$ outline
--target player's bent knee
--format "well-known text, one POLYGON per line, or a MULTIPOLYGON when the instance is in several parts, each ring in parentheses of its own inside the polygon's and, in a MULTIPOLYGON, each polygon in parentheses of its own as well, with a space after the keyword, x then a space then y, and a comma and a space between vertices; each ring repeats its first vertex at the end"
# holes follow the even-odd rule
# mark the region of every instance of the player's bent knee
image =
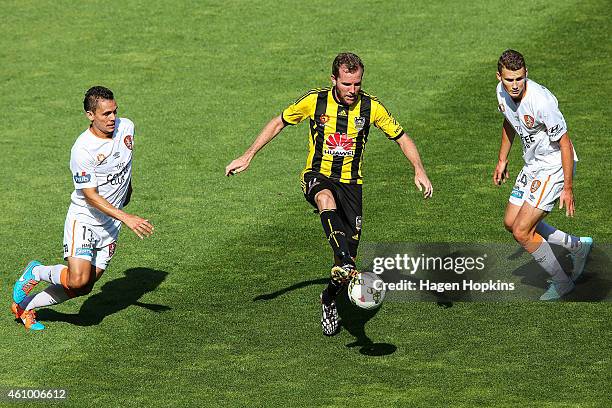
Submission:
MULTIPOLYGON (((72 273, 68 280, 68 288, 76 294, 80 295, 86 291, 86 287, 90 284, 90 279, 89 274, 81 274, 77 275, 72 273)), ((92 290, 89 289, 88 293, 92 290)))
POLYGON ((507 231, 512 233, 513 231, 513 223, 508 221, 509 220, 504 220, 504 227, 507 231))
POLYGON ((334 197, 330 190, 322 190, 315 195, 315 201, 317 205, 320 210, 329 209, 335 209, 336 207, 334 197))
POLYGON ((75 285, 73 286, 69 285, 69 288, 75 296, 83 296, 88 295, 92 291, 94 284, 91 282, 88 283, 75 285))
POLYGON ((530 239, 529 232, 525 231, 519 228, 515 228, 510 232, 512 232, 514 239, 518 242, 522 244, 528 243, 530 239))

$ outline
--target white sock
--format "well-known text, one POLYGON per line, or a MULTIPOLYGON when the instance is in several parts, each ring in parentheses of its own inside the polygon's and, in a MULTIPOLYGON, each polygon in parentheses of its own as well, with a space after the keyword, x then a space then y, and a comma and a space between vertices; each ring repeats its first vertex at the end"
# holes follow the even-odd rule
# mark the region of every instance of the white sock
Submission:
POLYGON ((532 254, 536 261, 552 278, 553 282, 567 282, 571 279, 565 273, 555 256, 549 244, 546 240, 543 240, 540 246, 532 254))
POLYGON ((541 220, 536 226, 536 232, 540 235, 550 244, 558 245, 564 247, 564 248, 573 252, 577 251, 581 245, 580 238, 566 233, 548 224, 541 220))
POLYGON ((60 276, 61 272, 66 266, 62 264, 49 266, 40 265, 33 268, 32 272, 37 280, 42 281, 48 282, 54 284, 60 284, 60 276))
MULTIPOLYGON (((61 303, 70 298, 66 293, 62 285, 55 284, 48 287, 44 290, 38 293, 31 298, 24 310, 30 310, 42 307, 49 306, 61 303)), ((20 305, 24 303, 25 299, 24 300, 20 305)))

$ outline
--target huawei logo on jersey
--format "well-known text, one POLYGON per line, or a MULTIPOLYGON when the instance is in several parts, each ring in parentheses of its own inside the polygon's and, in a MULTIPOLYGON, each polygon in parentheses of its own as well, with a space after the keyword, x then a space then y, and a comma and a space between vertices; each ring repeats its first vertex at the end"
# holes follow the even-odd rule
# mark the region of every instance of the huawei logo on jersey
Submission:
POLYGON ((124 142, 127 148, 131 150, 132 150, 133 146, 133 136, 131 135, 126 135, 124 138, 124 142))
POLYGON ((327 148, 324 150, 324 154, 328 154, 336 156, 354 156, 353 145, 353 140, 349 138, 345 133, 336 132, 328 137, 325 143, 327 148))
POLYGON ((535 122, 534 118, 533 117, 528 115, 524 115, 524 120, 527 128, 531 129, 534 126, 535 122))

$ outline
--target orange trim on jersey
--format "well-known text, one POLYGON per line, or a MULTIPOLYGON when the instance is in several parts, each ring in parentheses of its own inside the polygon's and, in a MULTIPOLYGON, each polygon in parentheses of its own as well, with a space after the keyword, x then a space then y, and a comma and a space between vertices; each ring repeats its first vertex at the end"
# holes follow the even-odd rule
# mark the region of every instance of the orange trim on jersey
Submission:
POLYGON ((74 251, 75 235, 76 220, 73 221, 72 232, 72 243, 71 247, 70 256, 74 256, 74 251))
POLYGON ((542 188, 542 191, 538 200, 535 207, 537 208, 540 202, 543 197, 546 187, 550 179, 550 175, 549 175, 542 188))

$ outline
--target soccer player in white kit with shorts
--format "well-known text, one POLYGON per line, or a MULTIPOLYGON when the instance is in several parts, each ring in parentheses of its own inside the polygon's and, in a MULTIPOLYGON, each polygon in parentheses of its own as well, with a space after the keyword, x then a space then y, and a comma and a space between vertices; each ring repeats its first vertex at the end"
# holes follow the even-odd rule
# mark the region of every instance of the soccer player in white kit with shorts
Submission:
POLYGON ((148 236, 153 232, 153 227, 147 220, 121 210, 129 201, 131 194, 132 151, 134 144, 134 125, 129 119, 117 117, 117 105, 111 90, 97 86, 89 89, 85 95, 84 106, 90 125, 77 139, 71 150, 70 166, 75 189, 71 196, 71 201, 65 221, 63 249, 64 259, 68 261, 68 266, 62 264, 46 266, 34 260, 29 263, 14 286, 11 309, 17 319, 21 319, 28 330, 43 330, 44 326, 36 320, 35 309, 60 303, 70 298, 88 294, 109 264, 114 254, 121 225, 125 224, 141 238, 148 236), (50 286, 38 293, 30 295, 31 290, 41 281, 49 282, 50 286))
POLYGON ((557 99, 548 89, 527 78, 527 69, 522 55, 515 50, 506 50, 499 59, 497 77, 499 81, 497 88, 498 108, 504 116, 501 145, 497 165, 493 175, 494 184, 499 185, 508 178, 508 155, 515 136, 520 137, 523 148, 524 167, 518 175, 505 212, 504 224, 507 230, 513 233, 514 238, 527 250, 551 277, 548 289, 539 299, 552 300, 557 299, 574 289, 574 283, 582 273, 593 242, 592 238, 572 236, 545 223, 543 219, 554 207, 557 198, 562 209, 565 205, 567 216, 574 216, 573 173, 578 159, 568 134, 565 120, 558 107, 557 99), (551 249, 550 243, 562 246, 568 250, 573 260, 573 270, 570 277, 563 270, 551 249))

